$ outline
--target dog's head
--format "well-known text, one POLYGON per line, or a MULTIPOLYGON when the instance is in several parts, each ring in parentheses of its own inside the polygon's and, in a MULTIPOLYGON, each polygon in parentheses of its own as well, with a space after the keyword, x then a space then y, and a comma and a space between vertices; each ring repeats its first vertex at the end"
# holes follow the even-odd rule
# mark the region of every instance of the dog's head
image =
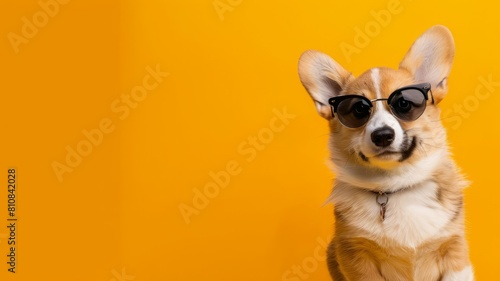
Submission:
POLYGON ((329 121, 331 133, 330 144, 333 162, 338 175, 351 183, 370 188, 377 189, 384 185, 395 189, 399 182, 412 183, 420 178, 417 173, 430 173, 447 151, 446 134, 440 120, 440 111, 437 106, 447 92, 447 78, 450 71, 454 55, 454 43, 452 35, 446 27, 436 26, 431 28, 419 37, 410 48, 397 70, 386 68, 371 68, 356 78, 328 56, 316 51, 307 51, 301 56, 299 64, 299 73, 302 83, 312 98, 319 114, 329 121), (389 174, 401 176, 394 182, 387 182, 380 179, 389 174))

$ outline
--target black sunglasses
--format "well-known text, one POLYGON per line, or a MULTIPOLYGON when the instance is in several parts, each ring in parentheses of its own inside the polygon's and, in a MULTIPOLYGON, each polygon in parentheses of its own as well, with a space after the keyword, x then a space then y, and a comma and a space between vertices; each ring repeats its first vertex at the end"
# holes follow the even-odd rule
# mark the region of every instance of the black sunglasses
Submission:
MULTIPOLYGON (((387 98, 383 98, 370 100, 364 96, 358 95, 349 95, 333 97, 328 100, 332 108, 332 116, 335 117, 335 113, 343 125, 350 128, 357 128, 362 126, 368 122, 372 114, 373 103, 377 101, 387 100, 388 105, 392 114, 399 119, 407 122, 416 120, 422 115, 425 110, 429 92, 431 88, 430 83, 422 83, 401 88, 396 90, 387 98)), ((432 105, 434 101, 431 91, 432 105)))

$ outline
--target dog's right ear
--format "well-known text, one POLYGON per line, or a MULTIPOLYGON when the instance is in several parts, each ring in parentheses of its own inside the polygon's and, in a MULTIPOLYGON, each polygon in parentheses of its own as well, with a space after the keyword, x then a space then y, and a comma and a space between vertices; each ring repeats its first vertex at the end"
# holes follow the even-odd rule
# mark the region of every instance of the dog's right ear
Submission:
POLYGON ((299 76, 302 83, 312 98, 315 103, 317 111, 320 115, 328 120, 332 118, 332 113, 328 101, 329 99, 338 95, 349 81, 354 77, 335 61, 327 55, 317 51, 310 50, 303 53, 299 60, 299 76))

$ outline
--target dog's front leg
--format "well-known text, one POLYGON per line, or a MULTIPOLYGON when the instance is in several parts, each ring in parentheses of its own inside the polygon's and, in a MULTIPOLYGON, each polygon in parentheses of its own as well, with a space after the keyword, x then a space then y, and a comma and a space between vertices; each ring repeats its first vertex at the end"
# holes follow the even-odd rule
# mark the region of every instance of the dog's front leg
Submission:
POLYGON ((465 268, 460 271, 454 272, 449 272, 444 274, 442 280, 440 281, 474 281, 474 276, 473 271, 471 266, 466 266, 465 268))
POLYGON ((388 280, 395 281, 404 281, 413 280, 412 269, 409 263, 399 260, 387 260, 385 251, 378 246, 375 242, 362 238, 339 238, 335 240, 335 252, 337 261, 340 269, 346 280, 353 281, 384 281, 388 280))
POLYGON ((339 268, 346 280, 351 281, 359 281, 363 280, 370 281, 385 281, 385 278, 380 273, 377 267, 377 264, 372 255, 366 249, 362 243, 355 241, 349 241, 343 240, 338 242, 336 249, 336 256, 339 268))
POLYGON ((474 281, 474 275, 472 267, 468 258, 468 249, 466 241, 464 237, 460 236, 454 236, 441 245, 440 249, 443 257, 443 268, 444 270, 441 281, 474 281))

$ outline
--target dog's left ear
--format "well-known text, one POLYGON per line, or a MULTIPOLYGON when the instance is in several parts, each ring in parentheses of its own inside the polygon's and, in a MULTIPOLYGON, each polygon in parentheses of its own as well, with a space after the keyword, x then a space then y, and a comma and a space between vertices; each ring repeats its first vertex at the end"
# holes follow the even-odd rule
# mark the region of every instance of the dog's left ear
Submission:
POLYGON ((447 92, 447 79, 451 69, 455 51, 454 41, 451 33, 446 27, 437 25, 429 29, 416 40, 400 64, 399 68, 409 71, 414 77, 416 83, 430 83, 433 96, 436 103, 438 103, 443 99, 447 92))

